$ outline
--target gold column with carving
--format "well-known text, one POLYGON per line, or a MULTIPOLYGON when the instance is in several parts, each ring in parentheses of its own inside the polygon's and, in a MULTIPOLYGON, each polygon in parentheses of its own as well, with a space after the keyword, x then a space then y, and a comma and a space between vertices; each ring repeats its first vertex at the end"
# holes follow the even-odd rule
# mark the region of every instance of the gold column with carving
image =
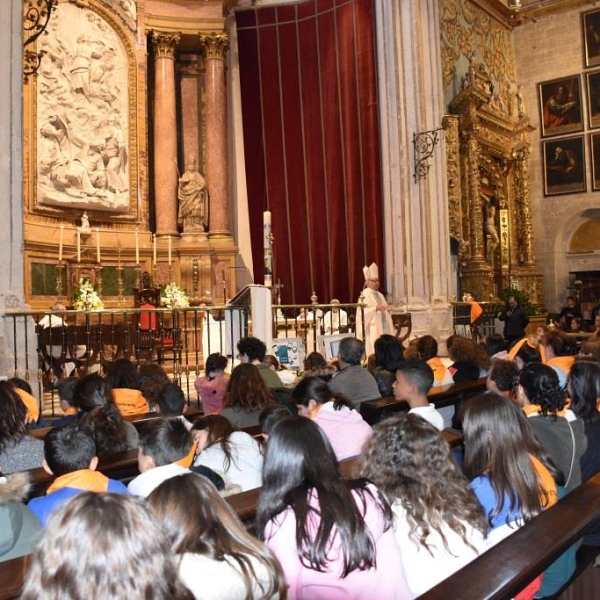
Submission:
POLYGON ((519 228, 520 252, 522 255, 522 263, 526 266, 535 266, 535 260, 533 250, 533 238, 532 227, 531 206, 529 184, 529 170, 528 161, 531 147, 527 146, 515 153, 516 164, 516 168, 520 182, 516 199, 519 210, 519 220, 516 226, 519 228))
POLYGON ((228 190, 227 122, 227 107, 225 81, 225 56, 230 44, 227 33, 212 33, 205 35, 200 33, 199 40, 204 55, 205 71, 205 105, 204 116, 205 138, 205 173, 210 196, 209 223, 209 239, 231 238, 228 190))
POLYGON ((153 31, 151 35, 155 72, 153 134, 154 140, 154 184, 156 229, 158 235, 177 235, 177 189, 178 183, 177 160, 177 134, 175 72, 175 52, 180 39, 180 34, 153 31))

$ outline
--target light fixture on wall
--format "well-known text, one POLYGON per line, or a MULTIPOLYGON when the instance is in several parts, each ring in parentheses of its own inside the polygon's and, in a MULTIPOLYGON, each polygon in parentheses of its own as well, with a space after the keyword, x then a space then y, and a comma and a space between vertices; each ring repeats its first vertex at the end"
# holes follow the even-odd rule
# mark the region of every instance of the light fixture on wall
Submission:
POLYGON ((23 73, 26 82, 30 75, 36 75, 41 63, 42 58, 45 52, 26 49, 29 45, 34 43, 41 34, 45 33, 52 11, 55 7, 57 0, 23 0, 23 28, 24 32, 23 73))
POLYGON ((413 133, 414 169, 413 175, 416 184, 421 179, 426 178, 431 166, 427 161, 433 154, 433 152, 440 139, 439 134, 443 129, 441 127, 434 130, 426 131, 418 133, 413 133))
POLYGON ((508 7, 513 10, 518 10, 522 8, 521 0, 508 0, 508 7))

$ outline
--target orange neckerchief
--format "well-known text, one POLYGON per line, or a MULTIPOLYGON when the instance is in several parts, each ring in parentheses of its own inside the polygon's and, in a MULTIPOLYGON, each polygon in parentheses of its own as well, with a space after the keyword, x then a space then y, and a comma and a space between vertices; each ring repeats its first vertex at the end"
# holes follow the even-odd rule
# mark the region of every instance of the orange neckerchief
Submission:
POLYGON ((536 345, 531 341, 529 337, 525 337, 520 340, 512 347, 507 356, 507 360, 514 361, 519 351, 526 342, 531 348, 537 349, 540 353, 542 363, 546 363, 546 359, 545 350, 542 344, 536 345))
POLYGON ((439 382, 443 381, 448 368, 444 365, 439 357, 433 357, 426 362, 433 370, 434 376, 435 381, 439 382))
POLYGON ((575 361, 575 356, 556 356, 546 361, 547 366, 554 366, 556 367, 568 375, 570 372, 571 368, 575 361))
POLYGON ((469 302, 471 308, 470 313, 470 321, 472 325, 479 317, 480 317, 483 312, 483 309, 481 307, 475 300, 471 299, 469 302))
POLYGON ((24 404, 27 410, 26 423, 34 423, 38 421, 40 410, 37 401, 32 395, 25 391, 19 388, 13 388, 24 404))
POLYGON ((106 476, 99 472, 88 469, 81 469, 61 476, 56 478, 47 491, 47 494, 66 487, 70 487, 86 491, 97 492, 106 492, 108 487, 109 480, 106 476))
POLYGON ((75 415, 77 414, 77 410, 75 407, 71 406, 64 411, 64 416, 70 416, 75 415))
POLYGON ((554 505, 558 500, 556 484, 548 469, 534 456, 530 455, 531 460, 539 482, 542 489, 546 497, 542 496, 541 500, 544 508, 548 508, 554 505))
MULTIPOLYGON (((539 405, 535 404, 529 404, 522 407, 524 412, 526 416, 535 415, 541 415, 541 409, 539 405)), ((551 413, 549 412, 546 414, 550 415, 554 415, 558 417, 562 417, 566 418, 566 408, 563 408, 562 410, 551 413)))
POLYGON ((179 460, 174 463, 185 468, 189 468, 194 460, 196 452, 198 445, 198 440, 195 440, 193 443, 191 448, 188 454, 179 460))

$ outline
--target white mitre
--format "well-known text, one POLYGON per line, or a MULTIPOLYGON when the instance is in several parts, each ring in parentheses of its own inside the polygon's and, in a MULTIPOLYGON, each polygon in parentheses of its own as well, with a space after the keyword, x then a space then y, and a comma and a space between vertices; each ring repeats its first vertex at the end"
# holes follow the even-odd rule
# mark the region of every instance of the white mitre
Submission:
POLYGON ((378 266, 373 262, 370 266, 363 266, 363 273, 365 281, 374 280, 379 280, 378 266))

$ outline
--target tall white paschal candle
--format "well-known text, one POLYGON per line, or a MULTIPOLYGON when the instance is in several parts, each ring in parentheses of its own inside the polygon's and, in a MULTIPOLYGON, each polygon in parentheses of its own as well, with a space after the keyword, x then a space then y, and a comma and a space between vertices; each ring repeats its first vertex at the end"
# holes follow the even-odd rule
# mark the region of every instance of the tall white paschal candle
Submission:
POLYGON ((264 233, 263 237, 264 243, 264 285, 268 287, 272 286, 273 277, 272 268, 272 254, 271 231, 271 211, 265 211, 263 217, 263 225, 264 233))

